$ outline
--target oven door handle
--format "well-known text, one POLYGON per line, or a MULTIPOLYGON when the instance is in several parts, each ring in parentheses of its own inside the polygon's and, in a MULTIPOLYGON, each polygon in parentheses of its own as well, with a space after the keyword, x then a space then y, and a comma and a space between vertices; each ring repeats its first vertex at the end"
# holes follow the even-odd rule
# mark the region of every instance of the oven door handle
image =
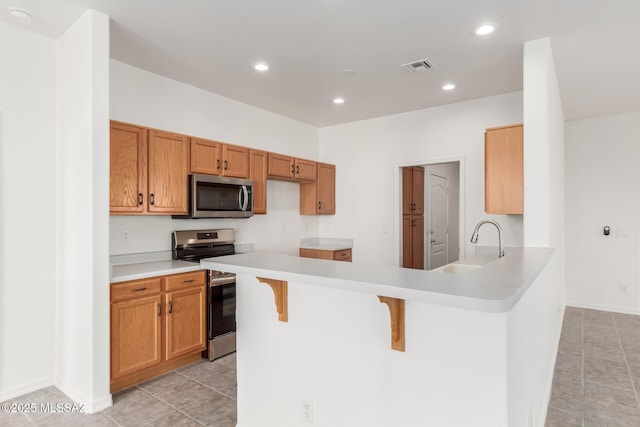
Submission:
POLYGON ((236 283, 236 279, 234 278, 230 278, 217 282, 210 282, 209 285, 210 288, 222 286, 236 283))

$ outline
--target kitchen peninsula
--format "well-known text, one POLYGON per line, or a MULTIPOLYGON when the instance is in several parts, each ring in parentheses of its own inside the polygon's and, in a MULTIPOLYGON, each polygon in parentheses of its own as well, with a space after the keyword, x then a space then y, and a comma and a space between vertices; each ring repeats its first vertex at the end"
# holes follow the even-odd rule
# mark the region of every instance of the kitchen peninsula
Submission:
POLYGON ((465 274, 414 270, 386 266, 345 263, 258 252, 201 260, 202 268, 232 272, 237 274, 237 299, 238 427, 300 425, 304 418, 319 426, 399 426, 432 425, 519 426, 538 425, 544 418, 550 387, 563 307, 551 305, 545 295, 556 290, 550 271, 558 265, 553 249, 519 248, 510 251, 503 257, 465 274))

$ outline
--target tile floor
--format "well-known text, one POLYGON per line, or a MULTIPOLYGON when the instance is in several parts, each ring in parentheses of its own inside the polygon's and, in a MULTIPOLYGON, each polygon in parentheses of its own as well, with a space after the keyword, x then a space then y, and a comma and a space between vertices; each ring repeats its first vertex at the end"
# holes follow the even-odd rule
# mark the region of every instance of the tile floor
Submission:
POLYGON ((555 368, 552 391, 546 422, 546 427, 597 426, 640 426, 640 403, 638 394, 640 390, 640 316, 566 307, 561 338, 555 368))
MULTIPOLYGON (((0 412, 0 426, 5 427, 32 426, 96 427, 129 426, 185 426, 234 427, 236 423, 236 359, 234 353, 212 362, 202 361, 113 395, 113 406, 95 414, 51 412, 15 413, 0 412)), ((38 407, 42 403, 73 403, 70 399, 54 387, 50 387, 11 400, 7 403, 35 403, 38 407)))
MULTIPOLYGON (((640 316, 566 307, 553 381, 553 387, 546 420, 546 427, 640 426, 640 402, 637 395, 640 390, 640 316)), ((0 413, 0 426, 7 427, 29 426, 88 426, 192 426, 233 427, 236 423, 236 363, 235 353, 213 362, 202 361, 114 395, 112 407, 95 414, 34 412, 30 413, 0 413)), ((9 403, 73 403, 53 386, 9 401, 9 403)))

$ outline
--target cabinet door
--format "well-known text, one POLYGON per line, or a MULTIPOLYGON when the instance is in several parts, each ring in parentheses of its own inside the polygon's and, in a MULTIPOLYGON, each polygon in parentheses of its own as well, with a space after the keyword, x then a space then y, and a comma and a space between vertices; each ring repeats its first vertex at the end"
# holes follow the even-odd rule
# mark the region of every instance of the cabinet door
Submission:
POLYGON ((293 175, 294 167, 293 158, 291 157, 273 153, 268 153, 268 176, 272 178, 293 179, 293 175))
POLYGON ((245 179, 249 177, 249 149, 245 147, 223 144, 223 160, 222 175, 230 177, 245 178, 245 179))
POLYGON ((116 379, 161 363, 161 295, 146 297, 111 304, 111 380, 116 379))
POLYGON ((413 215, 424 215, 424 178, 425 176, 424 167, 414 166, 412 169, 412 191, 413 215))
POLYGON ((199 173, 215 175, 219 175, 222 167, 222 161, 221 157, 222 153, 222 143, 215 141, 206 140, 197 138, 191 138, 190 143, 190 173, 199 173))
POLYGON ((187 208, 189 141, 187 136, 156 130, 149 130, 149 165, 148 169, 149 179, 149 195, 148 212, 163 214, 186 214, 187 208))
POLYGON ((316 162, 300 159, 295 159, 294 163, 295 169, 295 180, 316 181, 317 169, 317 164, 316 162))
POLYGON ((403 215, 424 215, 424 168, 416 166, 414 167, 404 167, 402 170, 402 203, 403 215))
POLYGON ((166 340, 165 349, 165 360, 173 359, 206 348, 206 331, 205 318, 206 314, 205 301, 205 286, 165 293, 165 308, 166 312, 165 321, 166 340))
POLYGON ((253 206, 254 210, 254 214, 267 214, 267 196, 266 192, 267 188, 267 152, 250 149, 250 174, 249 179, 253 180, 253 192, 254 202, 253 206))
POLYGON ((317 196, 318 200, 317 213, 322 214, 335 214, 336 207, 335 206, 335 165, 327 164, 318 164, 317 177, 317 196))
POLYGON ((402 241, 403 259, 402 266, 405 268, 424 269, 424 216, 419 216, 403 215, 402 226, 402 241))
POLYGON ((522 125, 506 127, 487 129, 485 136, 485 212, 492 214, 523 214, 523 129, 522 125))
POLYGON ((116 122, 111 122, 110 131, 110 210, 111 214, 136 213, 144 213, 147 196, 147 184, 146 180, 147 162, 147 129, 116 122))

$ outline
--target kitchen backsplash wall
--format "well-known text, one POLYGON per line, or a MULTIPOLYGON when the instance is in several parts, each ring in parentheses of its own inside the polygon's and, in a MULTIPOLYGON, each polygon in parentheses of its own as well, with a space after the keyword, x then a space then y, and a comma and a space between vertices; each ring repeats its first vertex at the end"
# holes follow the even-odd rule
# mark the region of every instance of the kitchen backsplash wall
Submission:
POLYGON ((300 216, 299 211, 299 185, 295 183, 269 180, 267 186, 268 202, 267 215, 258 215, 245 219, 197 219, 193 220, 173 219, 169 216, 110 216, 110 255, 116 255, 147 252, 167 251, 171 249, 171 232, 175 230, 217 228, 234 228, 236 232, 236 243, 253 243, 256 251, 275 251, 297 256, 299 241, 305 237, 314 237, 318 235, 318 219, 314 216, 300 216), (123 231, 127 232, 128 238, 126 244, 122 238, 123 231))

